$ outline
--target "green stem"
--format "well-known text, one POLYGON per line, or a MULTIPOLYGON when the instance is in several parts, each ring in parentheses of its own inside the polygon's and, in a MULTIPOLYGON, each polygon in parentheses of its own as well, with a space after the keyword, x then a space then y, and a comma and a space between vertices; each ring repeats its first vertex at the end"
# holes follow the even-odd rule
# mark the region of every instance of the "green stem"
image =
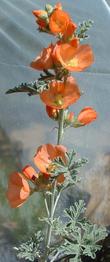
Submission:
POLYGON ((56 181, 54 181, 54 184, 53 189, 51 193, 53 194, 51 194, 51 198, 50 213, 49 211, 50 216, 47 218, 49 218, 49 222, 50 222, 48 226, 47 234, 46 243, 46 248, 44 256, 44 260, 43 261, 47 262, 47 260, 49 253, 51 238, 53 224, 54 210, 55 212, 54 207, 55 196, 56 190, 56 181))
POLYGON ((47 195, 43 194, 44 198, 45 208, 47 213, 48 219, 50 214, 49 212, 49 209, 47 201, 46 196, 47 195))
POLYGON ((51 260, 51 262, 54 262, 57 257, 58 257, 59 253, 58 251, 51 260))
MULTIPOLYGON (((49 217, 47 218, 49 218, 49 222, 50 222, 48 226, 47 236, 46 243, 46 248, 44 256, 44 260, 42 260, 46 262, 50 251, 50 247, 52 231, 54 215, 57 205, 58 201, 60 197, 61 192, 59 190, 59 192, 56 197, 56 181, 55 179, 53 186, 51 197, 51 202, 50 211, 48 210, 49 217)), ((58 146, 61 142, 61 140, 63 135, 64 129, 63 131, 64 121, 64 111, 65 110, 61 109, 59 115, 58 125, 59 123, 58 131, 58 135, 57 144, 58 146)), ((47 210, 47 204, 45 201, 46 207, 47 210)))
POLYGON ((59 121, 58 119, 59 124, 58 133, 58 138, 57 143, 58 145, 62 142, 61 141, 64 131, 64 127, 63 129, 64 123, 64 111, 62 108, 59 113, 59 121))
POLYGON ((55 213, 56 208, 61 194, 62 190, 59 191, 54 204, 53 213, 55 213))
POLYGON ((49 250, 50 245, 51 237, 53 222, 54 212, 55 211, 54 208, 55 195, 56 191, 56 180, 54 183, 53 191, 51 197, 51 203, 50 218, 50 225, 48 231, 48 236, 47 247, 49 250))

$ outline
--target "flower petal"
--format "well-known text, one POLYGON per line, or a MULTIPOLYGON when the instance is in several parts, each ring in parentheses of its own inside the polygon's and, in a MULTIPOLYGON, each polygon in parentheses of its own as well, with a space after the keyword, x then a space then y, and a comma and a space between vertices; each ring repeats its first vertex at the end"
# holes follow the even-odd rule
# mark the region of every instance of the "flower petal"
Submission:
POLYGON ((27 178, 31 180, 31 179, 34 180, 34 178, 38 178, 39 176, 36 172, 36 171, 32 166, 28 165, 26 166, 22 169, 23 174, 27 177, 25 178, 27 178))
POLYGON ((67 13, 60 9, 54 9, 54 11, 53 11, 51 16, 50 17, 49 22, 49 26, 50 30, 53 34, 57 34, 61 33, 64 34, 66 29, 67 29, 67 27, 69 23, 70 19, 69 15, 67 13))
POLYGON ((80 97, 80 91, 78 86, 75 80, 72 76, 69 76, 66 81, 66 82, 57 81, 57 80, 52 81, 49 85, 49 89, 48 90, 44 90, 40 95, 41 100, 48 106, 49 106, 55 109, 64 109, 66 108, 77 101, 80 97))
POLYGON ((53 61, 52 54, 53 50, 53 46, 52 44, 48 47, 43 49, 39 56, 36 57, 35 60, 32 61, 30 65, 31 67, 37 70, 45 70, 52 69, 53 67, 53 61))
POLYGON ((30 188, 27 181, 24 179, 20 173, 13 173, 10 177, 7 193, 7 197, 11 207, 14 208, 21 206, 27 199, 29 197, 30 193, 30 188))
POLYGON ((49 174, 48 169, 52 162, 55 158, 60 157, 65 161, 66 161, 66 157, 65 154, 67 150, 64 146, 60 145, 56 145, 58 146, 51 144, 45 144, 41 146, 40 146, 37 151, 34 157, 34 161, 36 165, 42 173, 44 173, 49 174))
POLYGON ((82 71, 89 67, 92 63, 93 63, 94 59, 92 48, 88 45, 76 45, 75 47, 74 42, 75 44, 74 40, 69 43, 57 43, 54 49, 53 56, 54 61, 60 62, 60 63, 62 66, 70 71, 82 71))
POLYGON ((78 116, 78 120, 82 125, 86 125, 90 123, 95 120, 96 120, 97 116, 97 112, 91 107, 86 107, 84 108, 80 111, 80 112, 78 116))

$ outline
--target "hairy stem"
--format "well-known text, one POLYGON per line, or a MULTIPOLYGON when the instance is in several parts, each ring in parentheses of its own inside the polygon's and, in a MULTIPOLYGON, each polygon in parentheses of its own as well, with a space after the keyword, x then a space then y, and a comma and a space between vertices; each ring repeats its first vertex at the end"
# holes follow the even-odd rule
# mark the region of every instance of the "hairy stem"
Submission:
POLYGON ((50 214, 49 212, 49 209, 47 201, 46 196, 47 195, 43 194, 44 198, 45 207, 47 214, 48 218, 50 214))
POLYGON ((64 123, 64 111, 65 110, 61 109, 59 114, 59 118, 58 123, 59 121, 58 135, 57 144, 59 145, 61 142, 64 131, 64 127, 63 129, 64 123))
MULTIPOLYGON (((48 258, 50 250, 50 245, 51 241, 52 231, 54 215, 57 205, 58 201, 60 197, 61 192, 59 190, 58 194, 57 194, 56 185, 56 179, 53 184, 53 188, 51 193, 52 193, 51 195, 51 199, 50 210, 47 211, 49 215, 49 222, 50 222, 48 226, 46 242, 44 258, 44 261, 46 262, 48 258), (57 195, 56 197, 56 193, 57 195)), ((59 118, 58 123, 59 124, 58 129, 58 135, 57 144, 58 146, 61 142, 61 140, 63 135, 64 129, 63 131, 64 121, 64 111, 65 110, 61 109, 59 114, 59 118)), ((45 199, 46 210, 47 210, 47 206, 49 206, 46 201, 45 199)))
POLYGON ((53 223, 54 211, 54 203, 55 199, 56 187, 56 181, 54 181, 53 192, 52 190, 51 201, 51 205, 50 210, 51 208, 50 213, 50 224, 48 229, 47 238, 47 248, 48 250, 50 246, 51 236, 53 223))

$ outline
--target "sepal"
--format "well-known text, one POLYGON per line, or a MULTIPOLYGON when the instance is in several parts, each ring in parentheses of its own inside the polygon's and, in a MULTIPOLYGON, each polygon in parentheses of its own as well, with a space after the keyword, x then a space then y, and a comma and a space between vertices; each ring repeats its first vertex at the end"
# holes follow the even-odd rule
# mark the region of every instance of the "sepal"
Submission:
POLYGON ((49 16, 50 15, 51 15, 54 9, 52 6, 53 5, 47 4, 45 5, 45 9, 49 16))

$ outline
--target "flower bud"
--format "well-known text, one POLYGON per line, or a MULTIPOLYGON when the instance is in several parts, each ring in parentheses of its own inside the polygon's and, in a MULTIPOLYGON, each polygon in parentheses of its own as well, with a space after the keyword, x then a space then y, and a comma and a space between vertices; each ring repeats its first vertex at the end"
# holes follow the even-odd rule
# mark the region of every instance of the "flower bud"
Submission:
POLYGON ((73 112, 69 112, 68 114, 68 109, 65 113, 64 126, 67 127, 72 125, 74 121, 74 113, 73 112))
POLYGON ((37 25, 38 24, 40 29, 45 30, 46 30, 46 28, 49 22, 48 19, 48 15, 46 11, 44 10, 34 10, 32 13, 34 14, 37 19, 36 20, 37 25))
POLYGON ((36 17, 39 19, 40 17, 40 19, 44 19, 44 20, 48 18, 47 12, 44 10, 33 10, 32 12, 35 16, 36 17))
POLYGON ((69 122, 73 122, 74 117, 74 113, 73 112, 69 112, 71 113, 68 113, 67 119, 69 122))
POLYGON ((49 4, 46 4, 45 9, 49 16, 53 11, 55 9, 49 4))
POLYGON ((59 119, 58 118, 59 110, 53 108, 49 106, 46 106, 46 111, 49 117, 55 120, 59 119))
POLYGON ((82 109, 79 114, 75 121, 74 121, 73 125, 74 127, 78 127, 82 126, 87 125, 92 122, 97 118, 97 113, 93 108, 89 107, 86 107, 82 109))

